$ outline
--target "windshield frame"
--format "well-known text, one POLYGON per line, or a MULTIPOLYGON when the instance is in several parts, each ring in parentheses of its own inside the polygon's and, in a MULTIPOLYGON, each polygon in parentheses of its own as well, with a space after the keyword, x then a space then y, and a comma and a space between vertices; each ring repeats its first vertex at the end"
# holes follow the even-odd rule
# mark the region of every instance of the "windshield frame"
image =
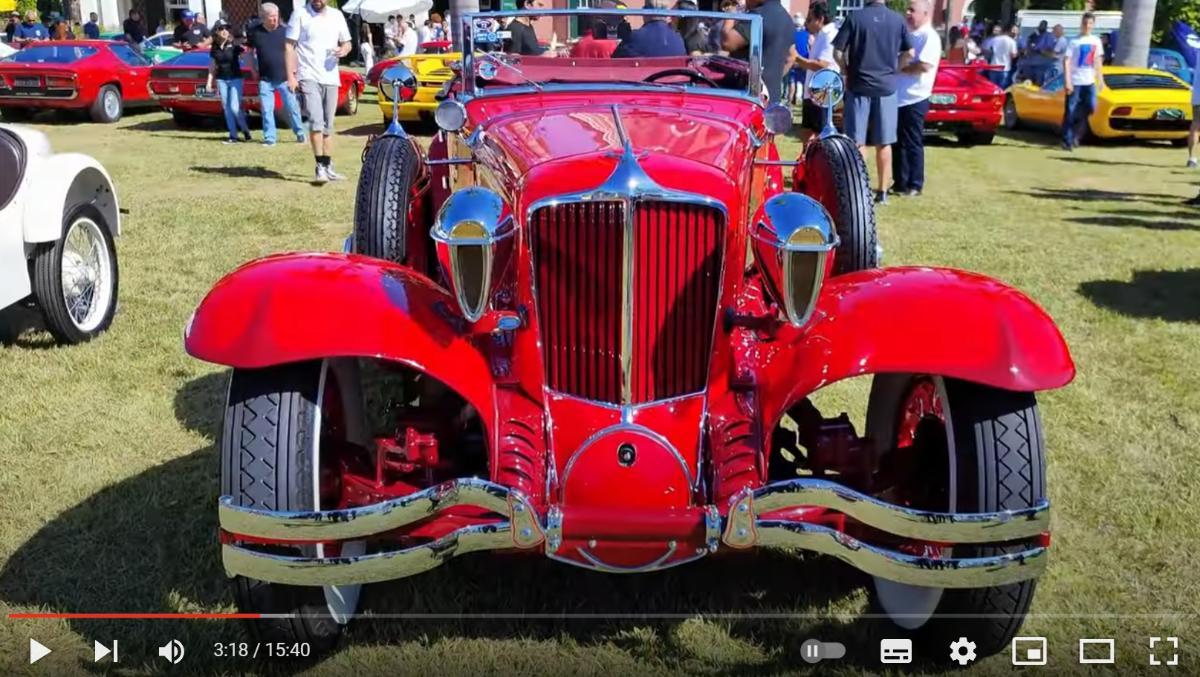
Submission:
MULTIPOLYGON (((756 14, 703 11, 598 8, 560 9, 515 10, 467 13, 460 16, 456 39, 462 55, 462 83, 461 100, 465 102, 477 97, 496 96, 529 91, 537 92, 582 91, 599 88, 613 89, 613 83, 562 83, 550 82, 483 89, 476 87, 476 77, 465 77, 476 72, 475 23, 476 19, 498 19, 503 24, 505 19, 525 17, 578 17, 587 16, 610 17, 616 15, 662 18, 691 17, 704 19, 745 21, 750 25, 750 38, 748 48, 749 90, 727 90, 704 88, 703 93, 762 101, 763 94, 762 67, 762 18, 756 14)), ((661 86, 648 82, 645 87, 624 83, 618 87, 644 91, 663 91, 661 86)))

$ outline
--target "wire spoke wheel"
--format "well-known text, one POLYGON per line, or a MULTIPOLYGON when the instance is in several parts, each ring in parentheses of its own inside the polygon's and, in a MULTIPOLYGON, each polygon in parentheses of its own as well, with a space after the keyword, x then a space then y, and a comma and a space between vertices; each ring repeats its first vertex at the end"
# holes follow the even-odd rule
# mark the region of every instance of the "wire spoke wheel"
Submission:
POLYGON ((99 225, 92 218, 82 217, 73 222, 64 241, 62 254, 61 277, 62 298, 71 321, 80 332, 90 332, 96 329, 106 313, 112 297, 112 262, 99 225))

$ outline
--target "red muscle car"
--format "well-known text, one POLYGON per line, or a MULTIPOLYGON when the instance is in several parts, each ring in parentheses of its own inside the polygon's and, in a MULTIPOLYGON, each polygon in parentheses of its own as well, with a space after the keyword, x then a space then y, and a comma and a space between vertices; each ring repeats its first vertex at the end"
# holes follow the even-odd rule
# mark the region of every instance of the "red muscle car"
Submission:
MULTIPOLYGON (((185 350, 198 359, 232 368, 224 413, 218 510, 222 560, 240 610, 272 615, 250 626, 261 639, 308 642, 314 652, 330 648, 356 612, 365 584, 420 574, 459 556, 491 551, 522 552, 602 573, 641 574, 759 547, 830 555, 870 576, 872 612, 898 624, 890 631, 937 642, 949 632, 971 636, 982 655, 1008 649, 1047 562, 1050 523, 1037 392, 1067 385, 1076 370, 1055 322, 1028 296, 986 276, 933 266, 882 268, 865 162, 851 139, 831 131, 812 141, 798 160, 781 160, 776 140, 790 128, 790 109, 764 103, 759 45, 751 44, 748 63, 720 55, 594 59, 467 52, 434 117, 441 131, 427 148, 394 123, 365 149, 346 252, 278 254, 247 263, 216 283, 185 326, 185 350), (826 385, 861 375, 873 379, 864 429, 818 410, 813 395, 826 385), (781 180, 786 166, 795 167, 791 190, 781 180)), ((759 15, 619 9, 639 23, 649 17, 745 22, 752 41, 762 34, 759 15)), ((467 14, 463 44, 473 44, 474 18, 521 16, 612 17, 613 8, 467 14)), ((839 75, 824 70, 813 77, 814 100, 833 107, 843 91, 839 75)), ((415 76, 397 63, 380 76, 380 87, 412 86, 415 76)), ((503 567, 482 584, 512 585, 503 567)))
MULTIPOLYGON (((221 118, 223 114, 217 91, 206 89, 210 57, 207 49, 185 53, 168 61, 155 65, 151 70, 149 86, 152 95, 162 107, 171 113, 177 125, 189 126, 206 117, 221 118)), ((338 114, 353 115, 357 110, 359 99, 366 85, 361 74, 340 68, 341 83, 339 89, 338 114)), ((253 76, 251 66, 252 52, 243 55, 242 70, 245 80, 243 90, 243 108, 251 113, 261 113, 258 82, 253 76)), ((286 117, 280 95, 276 92, 275 113, 278 123, 287 125, 286 117)), ((303 99, 298 95, 298 99, 303 107, 303 99)))
POLYGON ((989 67, 982 65, 960 65, 943 62, 939 66, 931 99, 931 105, 926 117, 926 133, 954 133, 963 144, 990 144, 1001 122, 1005 93, 982 74, 989 67))
POLYGON ((86 111, 94 122, 111 123, 120 119, 126 107, 157 105, 149 93, 148 80, 152 64, 125 43, 99 40, 71 40, 31 44, 0 61, 0 111, 6 120, 22 120, 39 110, 69 110, 86 111))

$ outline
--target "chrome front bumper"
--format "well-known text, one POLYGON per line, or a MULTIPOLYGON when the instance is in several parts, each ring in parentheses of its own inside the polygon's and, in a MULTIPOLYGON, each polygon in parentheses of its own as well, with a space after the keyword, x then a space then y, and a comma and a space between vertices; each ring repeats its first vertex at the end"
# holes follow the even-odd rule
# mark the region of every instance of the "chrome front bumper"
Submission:
MULTIPOLYGON (((304 512, 273 512, 235 506, 230 496, 220 498, 219 524, 227 536, 222 559, 228 574, 284 584, 324 586, 369 583, 411 576, 436 567, 460 554, 489 550, 529 550, 540 547, 549 555, 555 550, 561 523, 540 515, 520 492, 480 479, 458 479, 391 501, 353 509, 304 512), (503 516, 508 520, 461 528, 432 542, 403 549, 353 556, 286 556, 256 550, 253 540, 306 543, 360 540, 414 524, 456 506, 475 506, 503 516)), ((939 513, 915 510, 883 502, 832 482, 818 479, 794 479, 736 495, 722 519, 722 544, 735 550, 756 547, 805 550, 833 556, 870 575, 907 584, 951 588, 976 588, 1007 584, 1038 577, 1045 569, 1048 548, 1028 543, 1049 531, 1049 503, 1043 500, 1030 509, 989 513, 939 513), (824 525, 761 517, 778 511, 811 506, 838 511, 857 522, 896 537, 948 546, 1024 541, 1010 552, 984 557, 928 557, 872 545, 824 525)), ((720 547, 709 543, 709 552, 720 547)))

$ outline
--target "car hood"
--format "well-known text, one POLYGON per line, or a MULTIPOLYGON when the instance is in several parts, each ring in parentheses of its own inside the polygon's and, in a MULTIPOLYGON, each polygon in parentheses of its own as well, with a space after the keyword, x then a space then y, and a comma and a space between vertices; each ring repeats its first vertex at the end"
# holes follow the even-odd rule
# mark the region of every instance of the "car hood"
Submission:
POLYGON ((482 123, 484 137, 491 151, 502 156, 512 174, 520 178, 539 166, 574 158, 617 155, 623 150, 625 139, 638 156, 663 156, 705 165, 730 176, 745 168, 755 146, 750 133, 756 112, 761 121, 761 112, 748 102, 698 102, 696 97, 677 97, 688 101, 664 100, 619 102, 597 105, 526 108, 530 104, 536 105, 540 97, 530 97, 519 105, 492 108, 482 123))

